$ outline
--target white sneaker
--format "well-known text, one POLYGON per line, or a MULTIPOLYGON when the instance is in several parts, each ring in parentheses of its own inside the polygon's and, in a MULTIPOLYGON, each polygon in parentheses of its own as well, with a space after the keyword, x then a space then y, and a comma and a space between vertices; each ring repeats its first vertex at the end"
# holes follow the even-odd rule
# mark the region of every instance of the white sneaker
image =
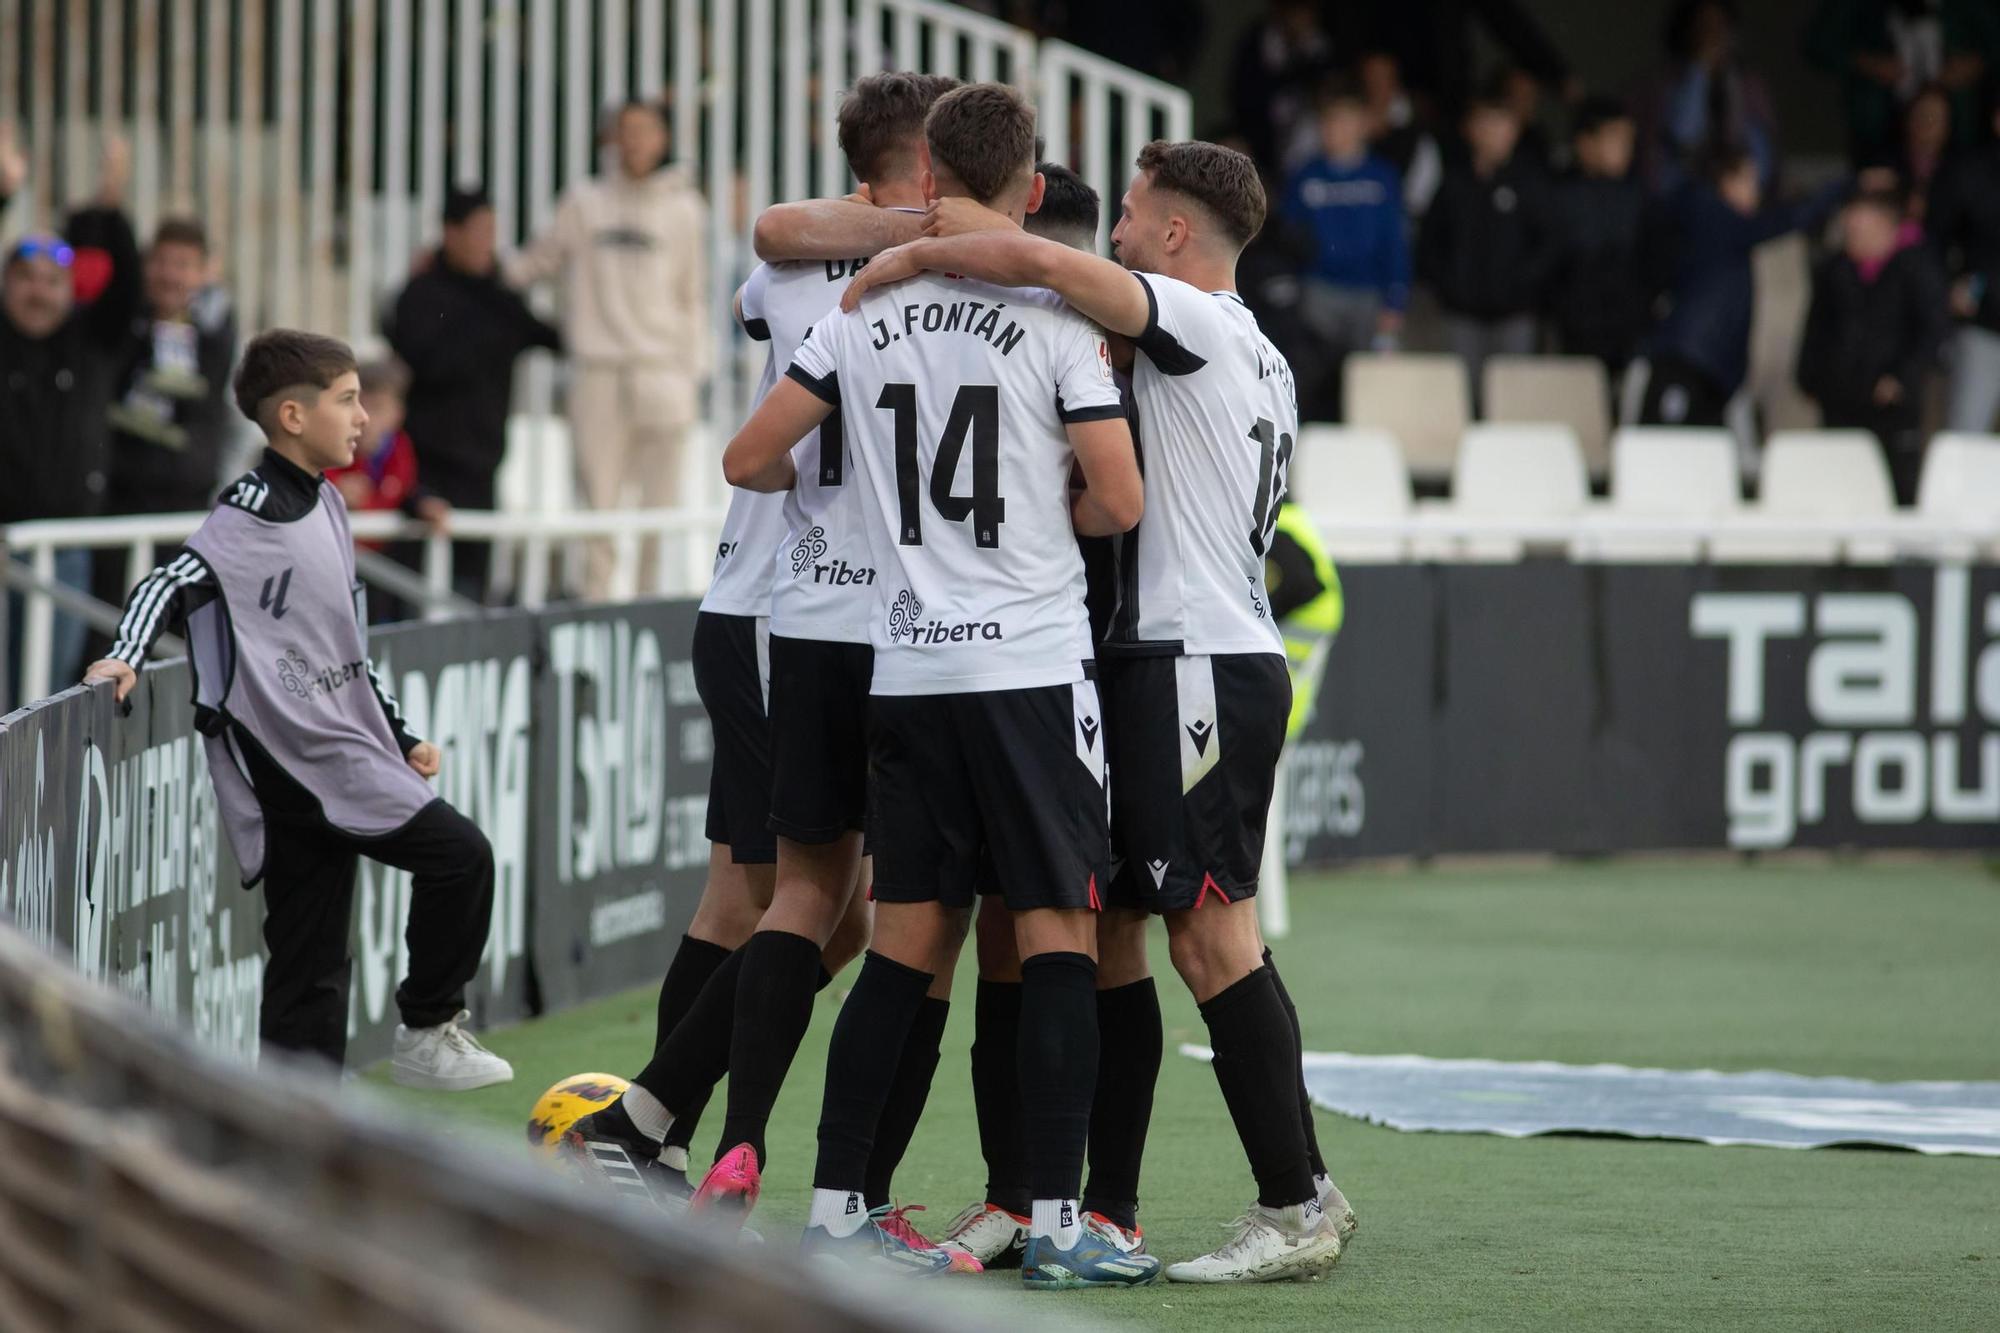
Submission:
POLYGON ((1328 1177, 1317 1177, 1315 1184, 1324 1186, 1319 1190, 1319 1200, 1326 1220, 1335 1230, 1344 1251, 1358 1229, 1358 1223, 1354 1209, 1328 1177))
POLYGON ((1281 1225, 1278 1211, 1254 1204, 1230 1226, 1238 1230, 1233 1239, 1212 1253, 1168 1266, 1164 1272, 1169 1281, 1187 1283, 1310 1281, 1325 1275, 1340 1257, 1341 1243, 1335 1228, 1327 1224, 1318 1207, 1309 1205, 1311 1216, 1304 1231, 1291 1231, 1281 1225))
POLYGON ((970 1256, 987 1269, 1020 1267, 1029 1235, 1030 1219, 982 1201, 968 1206, 953 1220, 944 1236, 937 1242, 939 1248, 970 1256))
POLYGON ((413 1029, 399 1024, 395 1033, 391 1080, 400 1085, 441 1091, 465 1091, 510 1081, 514 1075, 508 1062, 484 1048, 463 1026, 471 1014, 463 1009, 451 1020, 437 1026, 413 1029))
POLYGON ((1135 1255, 1148 1253, 1142 1228, 1136 1226, 1128 1230, 1099 1212, 1089 1211, 1085 1215, 1084 1228, 1097 1236, 1107 1244, 1124 1254, 1135 1255))

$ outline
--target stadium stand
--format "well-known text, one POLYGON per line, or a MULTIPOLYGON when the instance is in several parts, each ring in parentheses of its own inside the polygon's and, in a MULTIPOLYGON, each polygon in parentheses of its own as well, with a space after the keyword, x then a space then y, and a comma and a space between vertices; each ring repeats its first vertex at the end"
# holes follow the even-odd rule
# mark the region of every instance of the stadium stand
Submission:
POLYGON ((1471 418, 1464 364, 1451 355, 1417 353, 1371 354, 1350 355, 1343 368, 1343 392, 1348 425, 1377 427, 1389 431, 1402 445, 1411 476, 1422 481, 1435 482, 1450 478, 1461 438, 1471 418))
POLYGON ((1494 356, 1486 362, 1483 373, 1484 420, 1492 422, 1567 424, 1575 433, 1590 477, 1603 478, 1609 469, 1609 444, 1612 428, 1610 389, 1604 363, 1590 356, 1494 356))
MULTIPOLYGON (((1872 520, 1889 517, 1895 510, 1889 474, 1875 438, 1863 431, 1832 430, 1824 431, 1781 431, 1767 441, 1756 513, 1775 518, 1872 520)), ((1887 560, 1889 551, 1880 543, 1804 535, 1773 535, 1722 531, 1711 542, 1712 557, 1724 563, 1831 563, 1843 558, 1859 564, 1887 560)))
MULTIPOLYGON (((1558 424, 1479 424, 1466 430, 1455 462, 1451 507, 1463 515, 1557 520, 1578 518, 1585 512, 1589 492, 1582 451, 1572 428, 1558 424)), ((1526 544, 1514 538, 1469 536, 1457 546, 1461 557, 1481 561, 1519 560, 1526 544)))
POLYGON ((1348 531, 1353 520, 1406 519, 1412 510, 1411 478, 1400 444, 1389 431, 1377 428, 1304 424, 1291 471, 1291 497, 1315 516, 1327 534, 1328 548, 1337 560, 1398 561, 1408 554, 1408 542, 1397 536, 1382 537, 1348 531))
POLYGON ((1593 558, 1644 561, 1689 561, 1701 558, 1700 538, 1634 533, 1621 527, 1620 519, 1671 518, 1710 522, 1734 516, 1741 508, 1733 437, 1725 430, 1628 427, 1617 431, 1610 444, 1610 496, 1603 513, 1611 521, 1598 526, 1578 552, 1593 558))

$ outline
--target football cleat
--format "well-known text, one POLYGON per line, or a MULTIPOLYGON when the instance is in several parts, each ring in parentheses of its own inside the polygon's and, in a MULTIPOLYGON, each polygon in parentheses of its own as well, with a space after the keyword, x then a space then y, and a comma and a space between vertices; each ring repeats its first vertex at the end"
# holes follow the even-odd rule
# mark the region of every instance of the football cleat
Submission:
POLYGON ((1333 1226, 1344 1251, 1358 1229, 1358 1223, 1354 1209, 1328 1177, 1318 1177, 1315 1183, 1324 1182, 1324 1187, 1319 1196, 1320 1205, 1328 1222, 1333 1226))
POLYGON ((1282 1223, 1279 1211, 1255 1204, 1230 1225, 1237 1234, 1214 1252, 1167 1266, 1168 1281, 1187 1283, 1313 1281, 1327 1273, 1341 1256, 1341 1243, 1334 1225, 1329 1224, 1315 1202, 1308 1205, 1309 1221, 1303 1230, 1290 1230, 1282 1223))
POLYGON ((659 1145, 637 1130, 622 1107, 617 1102, 576 1120, 562 1136, 557 1155, 575 1177, 637 1202, 647 1203, 668 1212, 679 1212, 687 1208, 686 1179, 659 1166, 659 1145))
POLYGON ((919 1251, 938 1251, 946 1254, 953 1272, 976 1274, 984 1272, 984 1266, 977 1258, 961 1250, 944 1248, 924 1235, 907 1218, 907 1213, 925 1210, 923 1205, 913 1204, 890 1208, 876 1223, 897 1239, 919 1251))
POLYGON ((694 1192, 689 1202, 689 1216, 712 1221, 732 1229, 740 1229, 761 1193, 761 1176, 756 1152, 749 1143, 736 1146, 717 1159, 694 1192))
POLYGON ((1022 1264, 1022 1285, 1029 1290, 1052 1290, 1144 1285, 1154 1281, 1162 1269, 1157 1257, 1123 1251, 1101 1233, 1085 1225, 1076 1244, 1067 1250, 1058 1248, 1053 1237, 1029 1237, 1022 1264))
POLYGON ((965 1255, 989 1270, 1020 1268, 1030 1228, 1030 1218, 982 1201, 968 1206, 952 1221, 939 1245, 947 1251, 965 1255))
POLYGON ((915 1229, 893 1225, 902 1220, 898 1209, 885 1207, 871 1210, 865 1222, 857 1230, 845 1236, 835 1236, 824 1226, 807 1227, 800 1245, 801 1258, 826 1264, 835 1264, 875 1274, 922 1278, 938 1276, 954 1270, 953 1257, 940 1247, 916 1248, 903 1235, 915 1229))
POLYGON ((1128 1229, 1098 1212, 1086 1210, 1084 1226, 1124 1254, 1144 1254, 1146 1250, 1143 1229, 1136 1226, 1128 1229))

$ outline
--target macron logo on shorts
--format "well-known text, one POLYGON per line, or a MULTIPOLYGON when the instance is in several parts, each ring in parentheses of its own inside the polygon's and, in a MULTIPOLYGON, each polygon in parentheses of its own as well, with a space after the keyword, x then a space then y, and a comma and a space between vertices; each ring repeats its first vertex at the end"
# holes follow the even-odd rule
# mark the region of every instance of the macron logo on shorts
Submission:
POLYGON ((1156 890, 1163 887, 1164 877, 1171 863, 1166 860, 1152 860, 1147 863, 1148 868, 1155 882, 1156 890))

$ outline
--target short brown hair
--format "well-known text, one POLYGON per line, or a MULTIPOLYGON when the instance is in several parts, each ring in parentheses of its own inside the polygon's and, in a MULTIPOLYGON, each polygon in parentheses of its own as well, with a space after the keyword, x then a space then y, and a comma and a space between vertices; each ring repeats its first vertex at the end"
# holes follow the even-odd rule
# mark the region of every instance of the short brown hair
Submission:
POLYGON ((1036 154, 1035 112, 1016 90, 1004 84, 982 83, 960 87, 938 98, 926 121, 926 134, 935 170, 942 167, 977 203, 989 203, 1032 175, 1036 154))
POLYGON ((163 218, 157 225, 152 242, 152 247, 175 244, 189 246, 198 249, 205 257, 210 251, 205 227, 198 219, 184 216, 163 218))
POLYGON ((276 400, 300 395, 298 391, 309 389, 316 393, 330 387, 341 375, 358 370, 356 360, 348 345, 336 339, 297 330, 273 329, 254 337, 246 347, 233 384, 236 403, 245 416, 270 433, 264 414, 276 400))
POLYGON ((1242 152, 1213 143, 1198 141, 1169 142, 1156 140, 1143 147, 1135 161, 1139 170, 1151 173, 1152 187, 1181 194, 1203 207, 1220 226, 1224 235, 1240 249, 1260 231, 1266 214, 1266 194, 1254 162, 1242 152))
POLYGON ((837 119, 839 144, 855 177, 862 182, 874 182, 912 173, 916 165, 914 143, 924 135, 927 113, 941 96, 959 86, 958 80, 945 76, 904 72, 886 72, 859 79, 842 100, 837 119))

